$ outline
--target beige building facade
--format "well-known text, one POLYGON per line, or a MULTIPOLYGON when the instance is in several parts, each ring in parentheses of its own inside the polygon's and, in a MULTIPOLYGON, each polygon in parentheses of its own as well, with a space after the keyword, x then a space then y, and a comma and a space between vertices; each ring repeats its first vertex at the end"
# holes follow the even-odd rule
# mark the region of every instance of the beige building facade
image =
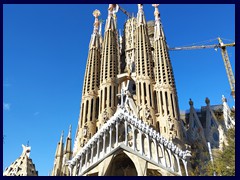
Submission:
POLYGON ((22 146, 23 150, 22 153, 19 158, 14 161, 11 165, 4 170, 3 175, 4 176, 38 176, 38 172, 36 169, 35 165, 30 157, 31 147, 23 145, 22 146))
MULTIPOLYGON (((228 129, 235 126, 235 117, 231 113, 235 113, 235 109, 230 109, 224 96, 220 105, 210 105, 210 99, 205 99, 206 106, 201 107, 200 111, 195 109, 191 98, 189 102, 190 107, 189 112, 180 113, 174 75, 166 39, 157 4, 153 4, 152 13, 154 20, 146 22, 143 4, 136 5, 137 17, 129 17, 125 22, 122 36, 117 27, 117 13, 120 7, 116 4, 109 4, 107 18, 105 22, 105 27, 102 34, 102 21, 98 20, 101 14, 98 9, 93 12, 94 19, 93 30, 90 41, 83 86, 80 113, 75 136, 72 142, 72 130, 71 125, 65 141, 63 131, 57 146, 51 176, 188 176, 193 171, 196 164, 192 164, 192 160, 196 158, 206 162, 211 158, 202 154, 209 151, 209 144, 212 151, 222 148, 226 143, 226 133, 228 129)), ((20 157, 4 170, 3 176, 37 176, 38 172, 29 155, 31 148, 23 145, 23 151, 20 157)))
MULTIPOLYGON (((63 164, 63 143, 61 137, 56 153, 52 175, 89 176, 187 176, 192 169, 190 162, 192 148, 199 142, 207 151, 207 142, 210 142, 213 148, 219 148, 224 140, 225 131, 234 124, 235 120, 226 120, 220 125, 210 105, 210 100, 206 99, 206 106, 203 117, 195 111, 192 100, 190 100, 190 113, 180 115, 178 99, 173 70, 168 50, 166 39, 160 17, 160 13, 158 9, 159 4, 153 4, 153 21, 146 22, 142 3, 135 6, 138 8, 137 17, 132 17, 127 20, 124 26, 123 35, 118 33, 117 24, 117 12, 119 8, 117 4, 110 4, 103 34, 101 29, 102 25, 99 19, 100 13, 99 9, 93 12, 94 20, 93 32, 91 36, 82 94, 81 106, 78 124, 75 136, 73 150, 69 149, 69 154, 63 164), (65 169, 63 174, 63 165, 65 169)), ((229 108, 223 99, 223 117, 229 119, 229 108)))
POLYGON ((187 160, 191 152, 186 149, 181 126, 176 90, 172 68, 167 49, 166 41, 160 19, 160 15, 157 4, 153 5, 153 17, 155 17, 154 32, 154 39, 150 37, 148 31, 149 27, 146 21, 142 4, 137 4, 138 10, 137 17, 133 17, 128 19, 124 27, 123 36, 118 35, 117 22, 117 15, 118 5, 110 3, 103 36, 101 35, 100 22, 98 18, 101 14, 97 9, 92 13, 95 18, 93 30, 90 42, 84 82, 80 115, 74 143, 73 153, 73 157, 69 162, 70 175, 137 175, 141 176, 146 175, 187 175, 187 160))

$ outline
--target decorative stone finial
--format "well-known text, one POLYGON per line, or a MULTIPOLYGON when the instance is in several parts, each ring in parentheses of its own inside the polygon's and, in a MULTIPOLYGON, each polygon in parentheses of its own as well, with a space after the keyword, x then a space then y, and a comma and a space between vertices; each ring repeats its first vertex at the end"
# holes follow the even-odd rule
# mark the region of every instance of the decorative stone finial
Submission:
POLYGON ((157 8, 159 5, 160 4, 152 4, 153 7, 157 8))
POLYGON ((69 128, 68 137, 71 138, 71 133, 72 125, 70 125, 69 128))
POLYGON ((62 131, 61 135, 60 142, 63 142, 64 131, 62 131))
POLYGON ((114 4, 109 4, 108 12, 109 14, 113 14, 114 4))
POLYGON ((143 11, 143 4, 138 4, 138 11, 143 11))
POLYGON ((159 17, 159 13, 160 15, 158 8, 159 4, 152 4, 153 7, 155 7, 154 16, 155 16, 155 20, 157 20, 159 17))
POLYGON ((193 104, 193 102, 190 97, 189 101, 189 105, 192 106, 193 104))
POLYGON ((26 154, 29 159, 31 148, 30 146, 25 146, 22 144, 23 151, 22 154, 25 155, 26 154))
POLYGON ((205 102, 208 106, 210 103, 210 101, 208 97, 206 97, 205 102))
POLYGON ((96 9, 96 10, 93 11, 93 15, 96 19, 97 18, 101 15, 100 11, 96 9))
POLYGON ((223 94, 222 97, 222 102, 227 102, 227 100, 223 94))
POLYGON ((138 4, 138 9, 137 18, 137 22, 138 26, 142 24, 146 24, 146 22, 143 9, 143 4, 138 4))
POLYGON ((101 14, 99 10, 98 11, 97 9, 93 11, 93 16, 95 17, 94 28, 94 33, 97 33, 98 31, 99 23, 100 25, 98 18, 101 14))

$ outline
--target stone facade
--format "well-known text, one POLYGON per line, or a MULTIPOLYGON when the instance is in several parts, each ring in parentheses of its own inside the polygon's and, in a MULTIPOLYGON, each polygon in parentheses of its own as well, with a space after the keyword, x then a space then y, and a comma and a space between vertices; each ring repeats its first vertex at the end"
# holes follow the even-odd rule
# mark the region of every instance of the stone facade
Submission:
MULTIPOLYGON (((192 100, 190 103, 190 114, 180 115, 177 93, 173 71, 169 55, 168 48, 158 9, 158 4, 153 4, 155 21, 146 22, 142 3, 138 5, 137 17, 132 17, 127 20, 124 26, 123 35, 118 34, 116 16, 118 5, 110 4, 108 10, 108 15, 105 26, 104 34, 102 37, 101 23, 98 18, 101 14, 97 9, 92 13, 95 18, 93 31, 89 46, 89 52, 86 67, 79 120, 74 142, 73 152, 69 147, 69 155, 64 158, 62 137, 58 145, 52 175, 89 176, 112 176, 116 175, 123 176, 148 176, 152 175, 163 176, 187 176, 189 168, 190 149, 197 141, 205 146, 210 141, 212 148, 221 148, 226 130, 234 124, 234 119, 226 120, 220 125, 211 108, 209 99, 206 99, 205 118, 199 118, 199 114, 195 111, 192 100)), ((223 99, 223 119, 229 118, 229 108, 223 99)))
POLYGON ((118 5, 110 3, 103 38, 100 32, 98 17, 101 13, 96 9, 93 14, 95 18, 93 33, 90 42, 84 82, 80 116, 74 144, 73 157, 69 162, 70 175, 148 175, 152 174, 165 175, 187 175, 187 158, 190 154, 185 145, 185 141, 182 134, 184 130, 180 123, 177 95, 172 68, 162 27, 158 10, 158 5, 153 5, 155 9, 154 16, 155 16, 154 31, 148 32, 153 27, 146 22, 142 3, 138 5, 138 9, 137 18, 133 17, 127 20, 124 27, 123 36, 119 36, 117 28, 116 15, 118 5), (122 164, 122 171, 117 168, 116 162, 119 161, 123 162, 120 157, 124 158, 131 163, 131 167, 126 167, 122 164), (121 111, 125 112, 124 117, 116 117, 121 111), (127 170, 129 168, 135 169, 131 171, 127 170), (189 155, 187 156, 183 158, 183 154, 189 155), (113 124, 108 124, 112 121, 113 124))
POLYGON ((23 149, 23 151, 20 157, 15 161, 8 167, 7 167, 3 173, 3 176, 38 176, 38 171, 36 171, 35 165, 30 157, 30 155, 31 147, 22 145, 23 149))

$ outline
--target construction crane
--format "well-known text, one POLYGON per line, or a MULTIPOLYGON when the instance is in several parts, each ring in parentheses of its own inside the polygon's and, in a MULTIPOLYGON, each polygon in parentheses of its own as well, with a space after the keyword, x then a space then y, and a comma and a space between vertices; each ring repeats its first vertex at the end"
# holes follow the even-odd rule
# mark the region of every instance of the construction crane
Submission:
POLYGON ((120 10, 126 15, 129 17, 127 18, 131 18, 131 15, 124 9, 120 6, 118 5, 120 10))
POLYGON ((209 45, 191 46, 176 47, 172 48, 168 48, 168 50, 172 51, 181 50, 187 50, 202 49, 213 48, 217 50, 217 48, 221 48, 221 52, 224 63, 224 64, 228 78, 228 79, 230 86, 231 90, 231 94, 235 102, 235 79, 233 74, 231 65, 229 59, 228 54, 226 48, 227 47, 231 47, 235 46, 235 42, 228 44, 224 44, 221 38, 219 36, 218 39, 219 44, 209 45))
POLYGON ((133 17, 129 14, 131 13, 129 13, 118 4, 113 4, 113 7, 117 13, 119 8, 124 14, 128 16, 128 18, 129 18, 133 17))

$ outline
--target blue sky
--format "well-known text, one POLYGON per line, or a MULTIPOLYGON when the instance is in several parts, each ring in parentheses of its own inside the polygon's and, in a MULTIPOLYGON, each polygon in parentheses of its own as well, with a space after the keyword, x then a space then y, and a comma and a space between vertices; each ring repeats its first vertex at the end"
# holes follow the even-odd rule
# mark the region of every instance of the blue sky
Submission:
MULTIPOLYGON (((101 19, 107 20, 107 4, 52 5, 3 5, 3 133, 5 137, 3 147, 3 165, 4 169, 19 157, 22 151, 21 144, 27 144, 28 140, 32 150, 30 156, 33 160, 40 175, 48 175, 53 166, 56 146, 60 138, 61 131, 64 130, 66 138, 69 125, 72 124, 74 137, 78 121, 83 81, 90 37, 93 29, 94 18, 91 13, 98 8, 101 12, 101 19)), ((212 105, 221 103, 222 93, 228 100, 231 107, 235 103, 230 95, 230 89, 220 50, 206 49, 188 51, 171 51, 170 54, 176 83, 180 109, 185 110, 189 108, 189 98, 193 99, 195 108, 199 108, 205 104, 205 97, 209 97, 212 105)), ((165 33, 169 47, 205 44, 201 42, 219 37, 225 38, 224 43, 235 42, 235 5, 215 5, 162 4, 159 8, 165 33)), ((149 4, 144 4, 144 11, 147 20, 154 20, 153 14, 154 8, 149 4)), ((233 70, 235 75, 235 48, 229 47, 228 52, 233 70)), ((118 12, 118 28, 122 30, 126 17, 122 12, 118 12)), ((123 8, 136 15, 138 5, 122 4, 123 8)), ((218 44, 217 39, 207 44, 218 44)))

